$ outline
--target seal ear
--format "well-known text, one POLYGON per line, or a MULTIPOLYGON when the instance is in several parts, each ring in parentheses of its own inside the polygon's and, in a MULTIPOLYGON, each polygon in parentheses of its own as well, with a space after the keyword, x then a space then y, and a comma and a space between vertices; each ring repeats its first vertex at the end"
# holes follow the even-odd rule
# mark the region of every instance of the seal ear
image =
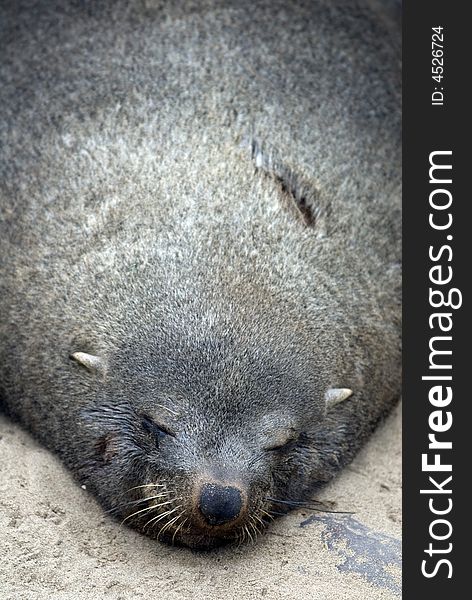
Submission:
POLYGON ((352 389, 344 388, 331 388, 326 392, 325 396, 326 408, 328 412, 331 409, 337 404, 345 400, 350 397, 353 393, 352 389))
POLYGON ((69 357, 92 372, 98 372, 104 374, 106 365, 104 361, 100 357, 82 352, 74 352, 69 357))

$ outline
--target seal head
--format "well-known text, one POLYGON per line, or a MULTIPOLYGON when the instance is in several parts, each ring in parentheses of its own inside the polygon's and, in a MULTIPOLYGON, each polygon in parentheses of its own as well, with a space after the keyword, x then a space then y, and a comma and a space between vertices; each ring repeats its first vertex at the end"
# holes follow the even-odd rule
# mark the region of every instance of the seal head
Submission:
MULTIPOLYGON (((109 359, 79 351, 71 353, 73 374, 94 386, 96 401, 81 411, 81 427, 91 443, 81 445, 84 453, 80 475, 108 508, 127 523, 156 538, 200 548, 208 548, 228 542, 254 539, 277 513, 283 512, 291 489, 302 486, 308 458, 316 466, 315 451, 312 446, 313 424, 322 424, 328 411, 351 394, 350 390, 328 388, 322 373, 311 367, 309 377, 304 367, 314 360, 286 327, 285 336, 290 353, 260 342, 253 323, 251 345, 247 336, 228 324, 202 332, 199 342, 192 344, 180 334, 180 344, 175 344, 176 335, 163 335, 161 331, 153 344, 146 345, 141 338, 109 359)), ((319 481, 329 478, 320 466, 319 481)))

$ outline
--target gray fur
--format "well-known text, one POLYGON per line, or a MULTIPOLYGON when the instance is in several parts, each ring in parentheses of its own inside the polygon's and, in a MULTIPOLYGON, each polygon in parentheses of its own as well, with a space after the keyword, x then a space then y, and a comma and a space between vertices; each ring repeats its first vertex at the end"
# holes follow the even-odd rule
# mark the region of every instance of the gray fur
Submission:
POLYGON ((0 389, 2 406, 63 459, 105 506, 123 517, 132 513, 125 501, 142 499, 144 493, 129 488, 159 481, 169 495, 183 498, 184 511, 175 540, 199 547, 246 536, 282 506, 267 499, 303 500, 347 462, 400 395, 400 191, 399 42, 395 22, 372 2, 285 2, 273 0, 182 2, 139 1, 63 2, 1 2, 0 168, 1 196, 0 255, 1 272, 0 389), (203 477, 238 482, 247 493, 248 512, 237 527, 207 530, 198 522, 193 501, 195 482, 203 477), (327 412, 324 399, 329 388, 352 388, 353 395, 327 412), (156 420, 176 435, 158 435, 143 428, 142 415, 156 420), (100 363, 85 365, 70 357, 78 351, 99 357, 100 363), (285 448, 269 449, 287 439, 285 448))

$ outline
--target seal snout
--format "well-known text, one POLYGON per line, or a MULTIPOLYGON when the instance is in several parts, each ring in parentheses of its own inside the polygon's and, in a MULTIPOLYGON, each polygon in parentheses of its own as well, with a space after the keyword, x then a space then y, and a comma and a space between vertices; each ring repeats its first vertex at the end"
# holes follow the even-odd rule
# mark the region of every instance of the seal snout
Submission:
POLYGON ((243 506, 243 501, 241 492, 238 488, 231 486, 227 486, 211 483, 207 483, 202 486, 199 501, 199 509, 204 518, 206 523, 213 526, 225 524, 236 519, 239 515, 243 506))

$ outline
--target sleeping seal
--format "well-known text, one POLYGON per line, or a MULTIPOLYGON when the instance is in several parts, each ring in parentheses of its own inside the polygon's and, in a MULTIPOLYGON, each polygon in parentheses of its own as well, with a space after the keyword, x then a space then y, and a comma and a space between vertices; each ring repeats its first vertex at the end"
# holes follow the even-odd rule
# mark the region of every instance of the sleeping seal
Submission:
POLYGON ((346 464, 400 395, 400 185, 399 44, 394 19, 371 2, 254 0, 246 1, 162 2, 158 0, 82 2, 12 0, 1 5, 1 243, 0 391, 2 407, 58 455, 106 508, 139 530, 160 540, 202 548, 255 537, 275 515, 308 498, 346 464))

